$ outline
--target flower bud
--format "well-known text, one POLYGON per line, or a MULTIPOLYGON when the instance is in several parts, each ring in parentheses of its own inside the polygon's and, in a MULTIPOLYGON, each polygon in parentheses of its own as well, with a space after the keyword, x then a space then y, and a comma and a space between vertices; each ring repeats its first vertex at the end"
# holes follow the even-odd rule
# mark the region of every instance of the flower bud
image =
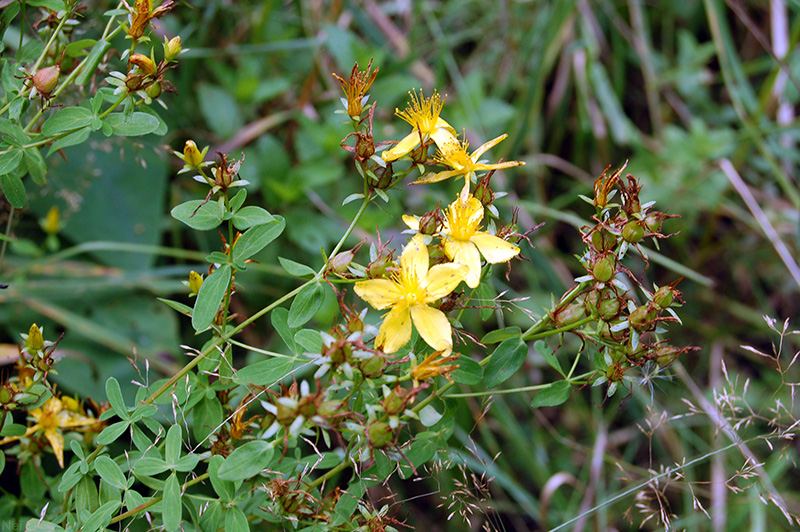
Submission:
POLYGON ((352 250, 341 252, 336 255, 329 260, 329 267, 335 272, 341 274, 346 273, 354 257, 354 254, 352 250))
POLYGON ((616 257, 612 254, 607 254, 607 255, 600 257, 595 263, 592 270, 593 277, 600 283, 606 283, 612 279, 616 271, 616 257))
POLYGON ((393 435, 391 427, 387 423, 376 421, 369 425, 367 433, 371 447, 376 448, 383 448, 391 444, 393 435))
POLYGON ((58 205, 53 205, 48 211, 46 216, 41 223, 42 229, 49 235, 55 235, 60 231, 61 227, 60 213, 58 205))
POLYGON ((427 212, 420 218, 419 223, 419 233, 426 235, 433 235, 437 233, 440 227, 439 221, 435 212, 427 212))
POLYGON ((202 275, 192 270, 189 275, 189 285, 190 291, 192 295, 196 295, 199 291, 204 281, 202 275))
POLYGON ((386 163, 385 167, 375 164, 371 169, 378 179, 375 187, 379 189, 385 189, 391 186, 394 181, 394 173, 391 163, 386 163))
POLYGON ((31 351, 36 352, 42 350, 44 347, 44 342, 41 330, 34 322, 29 329, 28 337, 26 343, 26 347, 31 351))
POLYGON ((495 194, 491 188, 488 180, 485 175, 476 185, 472 195, 479 200, 484 207, 492 204, 495 198, 495 194))
POLYGON ((399 396, 396 390, 392 390, 389 395, 385 397, 382 403, 383 409, 386 414, 390 416, 400 414, 405 407, 406 402, 405 399, 399 396))
POLYGON ((195 142, 191 140, 187 140, 184 147, 184 151, 183 151, 186 164, 191 167, 199 167, 203 160, 203 156, 196 146, 195 142))
POLYGON ((154 75, 156 72, 156 67, 154 63, 150 58, 143 54, 137 54, 130 55, 129 62, 138 67, 144 74, 149 75, 154 75))
POLYGON ((0 405, 6 408, 8 404, 12 402, 13 396, 12 391, 5 387, 1 387, 0 390, 0 405))
POLYGON ((622 232, 622 238, 629 243, 637 243, 644 237, 645 231, 642 223, 637 220, 630 220, 624 225, 622 232))
POLYGON ((164 54, 166 62, 170 62, 179 56, 182 50, 181 47, 181 36, 177 36, 165 43, 164 48, 164 54))
POLYGON ((32 80, 34 86, 39 93, 45 96, 49 95, 56 87, 60 74, 60 67, 57 65, 52 66, 41 69, 34 75, 32 80))

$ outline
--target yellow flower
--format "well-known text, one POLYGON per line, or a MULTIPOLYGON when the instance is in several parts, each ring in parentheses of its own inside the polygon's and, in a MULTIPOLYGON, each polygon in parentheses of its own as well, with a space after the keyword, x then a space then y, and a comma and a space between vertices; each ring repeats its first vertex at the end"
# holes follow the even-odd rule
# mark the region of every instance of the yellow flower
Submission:
POLYGON ((469 145, 466 141, 462 143, 453 138, 438 147, 440 151, 436 159, 442 164, 452 168, 420 179, 412 184, 433 183, 457 176, 465 176, 465 185, 461 195, 464 200, 469 192, 469 184, 470 180, 476 179, 476 172, 480 172, 510 168, 526 164, 520 161, 508 161, 491 164, 480 162, 480 156, 506 138, 506 133, 482 145, 470 155, 467 151, 469 145))
POLYGON ((42 329, 34 323, 30 327, 29 332, 26 339, 26 344, 27 350, 34 353, 39 351, 43 349, 45 345, 43 338, 42 329))
POLYGON ((422 91, 418 94, 413 91, 409 93, 411 100, 409 107, 404 112, 397 109, 395 114, 411 125, 414 129, 411 133, 401 140, 392 148, 382 153, 382 158, 389 163, 407 154, 429 139, 433 139, 437 146, 441 149, 443 145, 451 140, 455 140, 455 130, 439 116, 444 103, 437 91, 429 98, 424 98, 422 91))
POLYGON ((61 227, 60 211, 58 205, 53 205, 48 211, 46 217, 40 222, 43 230, 50 235, 55 235, 60 231, 61 227))
POLYGON ((130 56, 128 62, 136 66, 146 75, 152 75, 156 74, 156 66, 152 59, 143 54, 136 53, 130 56))
POLYGON ((47 400, 41 407, 30 411, 30 415, 38 422, 27 429, 26 433, 22 436, 14 436, 0 440, 1 445, 29 436, 37 431, 44 430, 44 435, 51 445, 60 467, 64 468, 64 460, 63 456, 64 442, 62 430, 71 428, 88 427, 95 424, 98 420, 64 408, 64 405, 60 399, 54 396, 47 400))
POLYGON ((183 153, 185 162, 188 166, 196 168, 201 166, 205 155, 208 149, 208 146, 201 152, 193 140, 186 140, 183 153))
POLYGON ((140 39, 143 35, 147 26, 152 19, 161 17, 174 7, 174 0, 166 0, 157 8, 153 11, 152 0, 136 0, 132 9, 125 0, 122 0, 129 12, 129 27, 127 31, 129 37, 135 40, 140 39))
POLYGON ((348 115, 354 119, 360 119, 363 109, 363 104, 366 103, 365 97, 367 92, 374 81, 379 70, 378 67, 371 73, 372 61, 371 59, 365 71, 358 71, 358 63, 356 62, 351 73, 349 80, 345 80, 333 72, 332 76, 342 84, 344 92, 346 96, 346 103, 348 115))
POLYGON ((190 296, 194 296, 198 294, 204 280, 202 275, 192 270, 190 272, 188 284, 190 291, 190 296))
POLYGON ((444 252, 453 262, 468 265, 468 273, 465 279, 466 284, 471 288, 477 287, 480 280, 481 269, 480 254, 490 263, 499 263, 508 261, 520 252, 520 248, 496 236, 480 230, 480 225, 484 215, 484 209, 480 201, 469 195, 465 202, 460 197, 449 206, 445 215, 444 228, 442 232, 444 239, 444 252))
POLYGON ((385 316, 375 343, 376 347, 382 349, 387 353, 395 352, 409 342, 411 336, 412 321, 423 340, 438 351, 448 351, 452 349, 452 336, 450 323, 443 312, 429 306, 453 291, 463 279, 469 269, 465 265, 452 263, 436 265, 429 269, 429 256, 422 235, 415 235, 404 249, 400 259, 400 269, 389 279, 374 279, 356 283, 354 289, 356 294, 378 310, 392 308, 385 316))

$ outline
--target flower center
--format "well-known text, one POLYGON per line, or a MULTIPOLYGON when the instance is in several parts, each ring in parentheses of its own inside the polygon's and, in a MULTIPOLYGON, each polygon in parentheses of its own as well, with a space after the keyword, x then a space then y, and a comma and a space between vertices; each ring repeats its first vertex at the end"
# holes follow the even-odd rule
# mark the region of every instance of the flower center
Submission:
POLYGON ((475 203, 480 207, 480 203, 476 199, 471 197, 468 201, 464 202, 458 200, 448 207, 448 213, 446 217, 446 222, 448 226, 451 237, 456 240, 469 241, 479 229, 482 216, 476 216, 477 209, 475 203))
POLYGON ((409 94, 411 98, 410 106, 403 111, 396 111, 396 115, 420 131, 423 136, 429 136, 434 130, 444 103, 438 92, 434 92, 430 98, 424 98, 422 91, 418 93, 412 91, 409 94))

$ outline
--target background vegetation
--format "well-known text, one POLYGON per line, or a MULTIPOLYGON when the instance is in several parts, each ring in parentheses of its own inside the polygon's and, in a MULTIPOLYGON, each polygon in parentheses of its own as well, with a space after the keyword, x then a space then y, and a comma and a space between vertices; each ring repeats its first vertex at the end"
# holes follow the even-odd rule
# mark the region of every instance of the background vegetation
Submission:
MULTIPOLYGON (((382 114, 376 118, 378 140, 400 138, 406 126, 385 111, 404 105, 411 87, 447 93, 447 121, 468 126, 473 147, 507 131, 510 139, 495 148, 495 155, 528 163, 495 178, 508 195, 499 205, 517 208, 522 230, 545 222, 522 253, 534 266, 514 269, 508 282, 496 282, 519 307, 508 323, 526 326, 526 309, 537 313, 582 274, 573 256, 583 248, 577 230, 593 212, 576 194, 590 195, 592 182, 607 166, 624 164, 644 185, 641 198, 678 217, 665 230, 680 233, 649 254, 652 264, 636 271, 649 283, 666 284, 681 276, 683 326, 672 328, 672 343, 700 347, 673 367, 605 400, 602 388, 578 390, 560 408, 532 410, 528 393, 472 398, 459 413, 451 443, 464 465, 448 470, 425 470, 420 481, 398 482, 369 494, 377 502, 389 502, 396 518, 423 530, 508 530, 661 528, 697 530, 790 529, 800 513, 796 434, 800 411, 794 402, 798 315, 800 223, 796 107, 800 94, 800 6, 794 2, 652 2, 628 1, 490 2, 477 0, 226 2, 212 0, 180 5, 156 24, 166 36, 180 35, 189 51, 170 75, 178 94, 165 94, 167 135, 115 140, 99 136, 52 159, 47 183, 9 227, 16 240, 5 253, 0 314, 8 354, 33 321, 51 333, 65 331, 56 381, 65 392, 102 399, 106 378, 116 376, 128 396, 140 374, 128 360, 148 361, 153 381, 184 365, 181 344, 192 342, 192 328, 154 297, 185 298, 182 281, 217 246, 216 235, 185 231, 167 214, 172 206, 205 193, 201 185, 175 174, 181 165, 171 154, 189 138, 216 151, 246 156, 242 171, 252 202, 286 218, 286 235, 259 258, 261 265, 237 278, 243 296, 235 301, 243 315, 296 286, 278 265, 277 256, 308 263, 334 244, 349 221, 332 208, 360 187, 340 140, 350 129, 334 111, 342 92, 331 72, 344 74, 372 59, 381 70, 371 92, 382 114), (39 221, 55 203, 62 212, 59 252, 46 251, 39 221)), ((424 204, 447 203, 458 187, 454 182, 450 191, 412 188, 381 211, 369 211, 351 239, 353 244, 378 230, 400 241, 400 215, 424 204)), ((542 359, 533 356, 507 387, 537 385, 549 369, 542 359)), ((281 339, 263 323, 244 331, 248 344, 270 348, 281 339)), ((86 33, 97 32, 104 21, 88 16, 115 6, 89 2, 86 33)), ((331 298, 316 319, 324 329, 338 308, 331 298)), ((13 52, 20 36, 5 32, 6 53, 13 52)), ((237 362, 244 365, 253 354, 237 352, 237 362)))

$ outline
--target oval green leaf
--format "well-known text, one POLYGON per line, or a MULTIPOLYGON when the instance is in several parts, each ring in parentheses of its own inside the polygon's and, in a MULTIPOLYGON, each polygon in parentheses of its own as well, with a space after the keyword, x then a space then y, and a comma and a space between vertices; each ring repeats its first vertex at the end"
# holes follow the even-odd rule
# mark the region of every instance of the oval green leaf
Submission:
POLYGON ((203 231, 213 229, 219 226, 222 221, 222 216, 219 210, 216 202, 205 202, 202 200, 191 200, 176 206, 171 211, 171 216, 194 229, 203 231))
POLYGON ((22 159, 22 150, 11 148, 7 152, 0 154, 0 175, 9 173, 16 169, 22 159))
POLYGON ((161 508, 164 526, 167 532, 171 532, 179 530, 182 516, 182 510, 180 484, 177 478, 177 474, 173 472, 165 481, 161 508))
POLYGON ((291 372, 293 365, 292 359, 284 358, 274 358, 248 365, 236 372, 235 377, 238 382, 244 385, 252 384, 259 386, 269 387, 280 381, 291 372))
POLYGON ((231 280, 231 269, 230 265, 225 264, 210 274, 204 281, 198 293, 195 304, 192 317, 192 326, 197 331, 203 330, 210 326, 217 312, 231 280))
POLYGON ((13 207, 19 209, 25 206, 27 199, 26 191, 23 183, 20 177, 15 173, 10 173, 6 174, 0 175, 0 185, 7 200, 13 207))
POLYGON ((475 385, 480 383, 483 379, 483 369, 480 364, 467 356, 463 355, 457 360, 458 368, 451 374, 453 379, 457 383, 467 385, 475 385))
POLYGON ((70 107, 62 109, 45 121, 41 128, 41 133, 47 137, 66 131, 79 129, 91 125, 93 118, 93 114, 89 109, 82 107, 70 107))
POLYGON ((294 328, 300 327, 306 323, 314 316, 321 306, 324 300, 324 291, 320 283, 313 283, 308 285, 300 291, 294 300, 290 308, 288 319, 288 323, 289 327, 294 328))
POLYGON ((225 460, 220 466, 217 474, 219 479, 231 481, 242 480, 253 477, 258 474, 269 465, 273 454, 273 449, 265 440, 254 440, 234 450, 225 460))
POLYGON ((118 489, 123 490, 127 489, 127 481, 119 465, 107 455, 101 455, 94 462, 95 468, 100 477, 112 486, 118 489))
POLYGON ((568 398, 572 387, 568 381, 557 381, 538 391, 532 400, 531 407, 536 408, 548 406, 557 406, 565 402, 568 398))
POLYGON ((113 134, 119 136, 139 136, 151 133, 155 131, 159 128, 159 120, 155 117, 149 114, 142 112, 135 112, 126 118, 124 113, 114 113, 109 115, 104 119, 104 123, 110 126, 113 134))
POLYGON ((242 208, 233 216, 232 220, 235 227, 239 230, 243 231, 252 227, 272 222, 274 218, 270 213, 261 207, 253 206, 247 206, 242 208))
POLYGON ((505 339, 496 349, 491 356, 491 359, 487 365, 484 372, 485 380, 485 385, 489 388, 496 387, 510 377, 521 367, 525 360, 528 351, 527 346, 519 337, 505 339))
POLYGON ((281 234, 285 226, 284 218, 276 215, 271 222, 266 223, 252 227, 239 237, 233 249, 232 258, 235 263, 242 263, 260 251, 281 234))

